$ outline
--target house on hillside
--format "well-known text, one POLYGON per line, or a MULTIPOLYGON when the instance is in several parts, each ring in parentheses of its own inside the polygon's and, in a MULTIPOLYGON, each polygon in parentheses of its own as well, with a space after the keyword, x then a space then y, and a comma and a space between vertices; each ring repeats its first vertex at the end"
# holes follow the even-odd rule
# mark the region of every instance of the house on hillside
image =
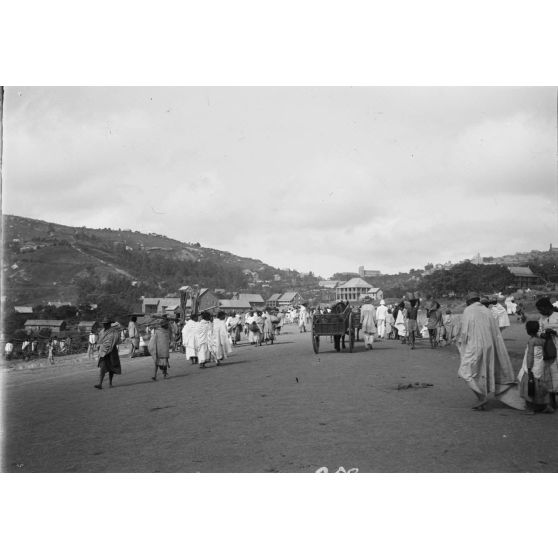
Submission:
POLYGON ((367 294, 374 300, 379 300, 383 299, 383 291, 379 288, 374 288, 374 287, 370 289, 369 290, 367 294))
POLYGON ((62 320, 31 319, 24 322, 24 328, 27 333, 37 333, 43 329, 49 329, 51 333, 56 335, 61 333, 65 331, 67 327, 66 321, 62 320))
MULTIPOLYGON (((199 292, 198 297, 198 304, 199 312, 206 311, 213 311, 219 307, 219 299, 210 289, 206 288, 202 288, 199 292)), ((189 298, 186 304, 186 312, 189 313, 191 312, 191 302, 193 301, 189 298)))
POLYGON ((513 286, 520 289, 529 288, 533 286, 545 282, 539 276, 535 275, 529 267, 507 267, 513 276, 515 281, 513 286))
POLYGON ((243 301, 247 303, 254 308, 261 308, 265 307, 265 302, 263 298, 260 294, 248 293, 239 293, 233 296, 233 300, 243 301))
POLYGON ((353 278, 348 281, 337 286, 336 291, 336 298, 339 300, 346 300, 354 303, 358 302, 361 296, 367 294, 374 287, 368 283, 359 277, 360 278, 353 278))
POLYGON ((237 313, 237 312, 242 314, 251 310, 252 308, 250 304, 244 300, 222 299, 217 302, 219 302, 219 309, 227 313, 237 313))
POLYGON ((271 296, 266 302, 266 306, 271 308, 275 308, 278 307, 278 302, 281 295, 280 293, 276 293, 271 296))
POLYGON ((303 300, 301 295, 297 292, 285 292, 278 300, 278 307, 295 306, 299 306, 303 300))
POLYGON ((358 273, 361 278, 372 277, 377 277, 381 275, 381 272, 378 270, 368 270, 363 267, 365 266, 360 266, 358 269, 358 273))
POLYGON ((144 297, 142 301, 142 308, 141 312, 144 314, 156 314, 157 312, 159 302, 160 298, 146 298, 144 297))

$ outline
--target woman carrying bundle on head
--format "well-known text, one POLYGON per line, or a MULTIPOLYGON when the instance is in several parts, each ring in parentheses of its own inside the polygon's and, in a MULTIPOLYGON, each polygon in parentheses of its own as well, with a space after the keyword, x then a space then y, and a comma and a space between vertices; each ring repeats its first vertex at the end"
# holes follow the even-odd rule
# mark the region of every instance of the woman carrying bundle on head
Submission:
POLYGON ((165 379, 168 377, 167 369, 170 368, 169 359, 171 340, 169 329, 169 319, 164 315, 159 323, 152 332, 148 345, 148 350, 154 361, 154 375, 152 378, 153 382, 157 380, 157 373, 160 368, 165 379))

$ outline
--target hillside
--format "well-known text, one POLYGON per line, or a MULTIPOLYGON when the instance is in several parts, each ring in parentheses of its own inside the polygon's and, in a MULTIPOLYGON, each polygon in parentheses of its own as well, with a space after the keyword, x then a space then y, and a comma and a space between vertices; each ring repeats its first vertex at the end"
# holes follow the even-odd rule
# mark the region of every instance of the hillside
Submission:
POLYGON ((92 277, 101 283, 118 277, 141 284, 151 293, 178 288, 175 283, 166 284, 165 279, 176 269, 181 276, 172 278, 184 284, 199 278, 204 280, 204 285, 213 288, 238 289, 246 286, 246 276, 242 270, 257 272, 261 278, 271 277, 279 271, 260 261, 201 246, 197 244, 185 243, 160 235, 128 230, 78 228, 17 216, 3 215, 5 296, 14 304, 36 305, 51 302, 77 302, 80 281, 92 277), (174 264, 169 269, 166 262, 174 264))

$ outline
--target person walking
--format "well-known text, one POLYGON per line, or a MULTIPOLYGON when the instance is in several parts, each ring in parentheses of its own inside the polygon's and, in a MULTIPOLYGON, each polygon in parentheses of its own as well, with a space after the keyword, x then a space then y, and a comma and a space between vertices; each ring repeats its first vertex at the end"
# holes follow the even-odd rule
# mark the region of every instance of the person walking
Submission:
POLYGON ((117 322, 113 327, 111 317, 105 317, 102 322, 103 328, 99 336, 98 368, 100 368, 99 383, 94 386, 97 389, 101 390, 105 375, 108 373, 109 377, 109 386, 113 388, 113 375, 121 375, 121 365, 118 350, 118 346, 120 339, 117 322))
POLYGON ((169 321, 167 317, 163 316, 159 324, 153 331, 148 344, 148 350, 154 361, 154 375, 152 378, 153 382, 157 380, 157 373, 160 368, 165 380, 168 376, 167 368, 170 368, 169 357, 171 341, 169 325, 169 321))
POLYGON ((503 332, 506 328, 510 326, 510 322, 507 310, 501 303, 505 301, 505 297, 502 295, 498 295, 497 299, 493 305, 491 309, 498 324, 500 331, 503 332))
POLYGON ((7 360, 11 360, 13 352, 13 348, 14 348, 13 344, 11 340, 10 340, 5 344, 4 351, 4 358, 7 360))
POLYGON ((94 357, 95 350, 97 345, 97 335, 92 331, 90 331, 88 338, 88 358, 90 359, 94 357))
POLYGON ((558 351, 558 311, 553 305, 548 297, 544 297, 536 301, 535 305, 540 315, 539 324, 539 335, 545 339, 549 339, 549 343, 553 342, 555 347, 554 354, 554 358, 550 358, 548 354, 545 357, 545 366, 551 378, 551 386, 549 390, 550 403, 555 410, 557 407, 558 379, 558 367, 556 355, 558 351))
POLYGON ((307 331, 308 310, 307 309, 305 305, 301 305, 298 318, 299 322, 299 332, 302 333, 307 331))
POLYGON ((552 380, 549 369, 545 365, 543 348, 545 341, 538 336, 539 328, 539 323, 536 321, 528 321, 525 325, 529 339, 525 351, 522 365, 517 379, 519 383, 521 397, 525 400, 529 415, 539 412, 550 414, 555 412, 550 403, 550 391, 552 388, 552 380))
POLYGON ((182 343, 185 348, 185 358, 190 361, 192 365, 198 363, 198 358, 197 331, 199 326, 197 314, 192 314, 186 322, 182 330, 182 343))
POLYGON ((213 319, 212 338, 212 347, 214 347, 215 358, 217 366, 219 366, 221 361, 228 357, 231 353, 232 349, 225 321, 226 315, 224 311, 219 311, 216 318, 213 319))
POLYGON ((474 410, 484 411, 490 394, 513 408, 525 409, 524 403, 519 397, 519 392, 510 359, 501 334, 490 310, 480 303, 480 296, 475 292, 470 292, 466 298, 466 307, 463 313, 460 333, 457 342, 460 355, 460 366, 458 372, 458 376, 465 380, 477 398, 477 403, 473 406, 474 410))
POLYGON ((409 301, 409 307, 407 311, 407 338, 410 349, 414 350, 415 346, 416 337, 418 329, 418 313, 420 302, 418 298, 414 298, 409 301))
POLYGON ((264 342, 266 343, 273 341, 273 326, 271 317, 268 311, 265 310, 262 317, 264 318, 262 337, 264 342))
POLYGON ((442 325, 443 315, 438 302, 433 301, 430 307, 427 311, 427 315, 428 319, 427 323, 427 327, 429 334, 430 343, 432 350, 438 346, 438 328, 442 325))
POLYGON ((137 326, 137 316, 131 316, 128 326, 128 334, 130 341, 130 358, 135 358, 136 354, 136 350, 139 350, 139 345, 140 337, 139 330, 137 326))
POLYGON ((376 309, 372 303, 372 300, 370 296, 365 296, 360 311, 360 322, 364 337, 365 350, 373 350, 374 336, 377 332, 376 309))
POLYGON ((386 338, 386 322, 388 310, 383 299, 381 299, 378 307, 376 310, 377 332, 379 341, 386 338))
POLYGON ((263 341, 264 331, 264 326, 265 320, 262 311, 257 311, 255 316, 254 321, 258 328, 258 332, 255 332, 257 336, 256 339, 256 345, 261 346, 263 341))
POLYGON ((54 365, 54 357, 55 347, 54 340, 50 338, 47 344, 48 360, 50 364, 54 365))
POLYGON ((401 339, 401 343, 404 344, 406 343, 407 328, 406 327, 407 320, 406 318, 407 314, 407 310, 405 306, 404 302, 400 302, 397 308, 397 314, 395 320, 395 327, 397 332, 396 339, 401 339))
POLYGON ((197 359, 200 368, 205 368, 206 363, 210 361, 211 357, 210 346, 212 331, 211 313, 204 311, 201 314, 201 318, 196 332, 197 352, 197 359))

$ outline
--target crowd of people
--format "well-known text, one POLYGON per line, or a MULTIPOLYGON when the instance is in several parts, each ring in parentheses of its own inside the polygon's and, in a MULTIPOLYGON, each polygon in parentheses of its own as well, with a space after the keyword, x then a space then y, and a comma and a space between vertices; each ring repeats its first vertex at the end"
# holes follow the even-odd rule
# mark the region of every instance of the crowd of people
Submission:
MULTIPOLYGON (((486 297, 473 292, 466 296, 466 307, 461 317, 454 315, 449 308, 444 309, 432 296, 420 297, 418 293, 409 293, 398 302, 388 305, 383 299, 376 303, 368 295, 353 309, 358 317, 357 333, 362 332, 365 350, 372 350, 377 341, 394 340, 415 349, 418 339, 427 339, 431 349, 455 344, 460 354, 459 377, 466 381, 476 397, 475 410, 485 410, 491 397, 509 406, 529 412, 553 413, 557 406, 558 380, 557 350, 558 344, 558 302, 553 303, 545 296, 536 301, 538 319, 528 319, 519 301, 513 309, 524 324, 528 338, 520 371, 514 371, 501 333, 510 325, 510 299, 502 295, 486 297)), ((310 332, 314 314, 331 313, 332 307, 309 308, 306 304, 285 313, 268 309, 230 314, 220 311, 214 316, 208 311, 190 315, 184 323, 166 316, 154 318, 141 332, 134 315, 125 329, 109 317, 103 318, 101 332, 89 332, 87 350, 88 357, 97 359, 100 377, 94 388, 102 389, 106 375, 112 388, 114 375, 122 373, 118 346, 128 339, 131 359, 143 354, 152 356, 154 364, 152 380, 157 382, 159 370, 166 379, 169 375, 171 350, 183 352, 188 363, 204 368, 213 361, 218 367, 231 354, 233 347, 243 341, 255 347, 274 342, 285 324, 295 323, 300 333, 310 332)), ((53 365, 55 353, 64 353, 65 340, 54 337, 46 341, 47 359, 53 365)), ((38 340, 29 338, 22 343, 21 351, 31 353, 38 350, 38 340)), ((9 339, 4 348, 4 358, 11 359, 15 345, 9 339)))

